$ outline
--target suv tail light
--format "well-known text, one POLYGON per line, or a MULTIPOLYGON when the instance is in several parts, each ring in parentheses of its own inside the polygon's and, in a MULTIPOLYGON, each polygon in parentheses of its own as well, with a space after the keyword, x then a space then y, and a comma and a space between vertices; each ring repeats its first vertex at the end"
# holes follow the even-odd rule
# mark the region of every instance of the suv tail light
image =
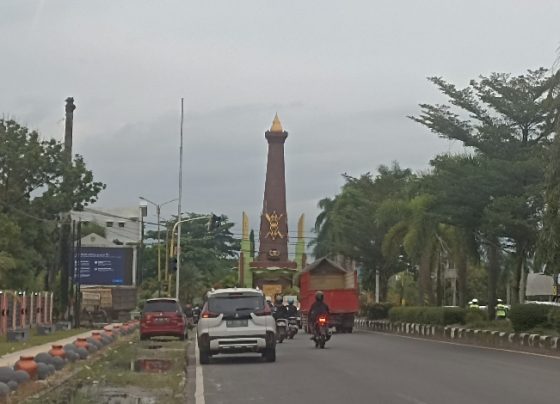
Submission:
POLYGON ((216 318, 220 315, 218 313, 214 313, 207 310, 206 310, 201 313, 201 318, 216 318))
POLYGON ((255 311, 254 314, 257 316, 264 316, 271 315, 271 311, 269 306, 267 305, 269 304, 265 304, 264 308, 260 310, 255 311))

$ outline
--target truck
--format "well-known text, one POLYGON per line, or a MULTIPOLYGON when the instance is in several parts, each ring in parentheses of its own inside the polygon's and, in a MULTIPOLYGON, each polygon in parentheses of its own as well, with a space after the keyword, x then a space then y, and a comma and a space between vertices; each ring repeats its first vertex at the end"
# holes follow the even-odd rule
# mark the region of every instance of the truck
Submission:
POLYGON ((137 306, 137 291, 135 286, 87 286, 83 285, 81 288, 81 298, 82 318, 83 322, 88 320, 92 323, 98 323, 114 321, 125 321, 130 319, 130 312, 134 310, 137 306))
POLYGON ((300 294, 299 298, 302 321, 302 329, 307 330, 307 319, 309 312, 311 306, 315 300, 315 295, 318 290, 322 291, 324 295, 324 301, 329 306, 330 314, 330 325, 336 328, 336 331, 342 333, 350 333, 353 331, 354 319, 359 310, 359 297, 357 273, 355 270, 347 270, 335 262, 327 258, 322 258, 305 267, 299 277, 299 282, 300 294))

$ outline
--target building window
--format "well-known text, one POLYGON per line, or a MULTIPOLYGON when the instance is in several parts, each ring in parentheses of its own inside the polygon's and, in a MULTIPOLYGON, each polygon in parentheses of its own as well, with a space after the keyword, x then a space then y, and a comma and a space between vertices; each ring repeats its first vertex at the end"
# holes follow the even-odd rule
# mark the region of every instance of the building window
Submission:
POLYGON ((120 228, 124 228, 125 226, 125 222, 119 222, 118 224, 120 228))
POLYGON ((106 223, 106 227, 113 227, 113 222, 111 221, 107 221, 106 223))

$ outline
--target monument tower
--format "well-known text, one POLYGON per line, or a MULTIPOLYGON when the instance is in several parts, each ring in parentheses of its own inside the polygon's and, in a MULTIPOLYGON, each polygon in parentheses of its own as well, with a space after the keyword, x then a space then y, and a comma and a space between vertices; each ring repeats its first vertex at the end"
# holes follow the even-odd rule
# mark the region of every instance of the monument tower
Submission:
POLYGON ((280 121, 276 113, 270 130, 265 132, 265 137, 268 142, 268 154, 265 186, 259 236, 259 248, 256 261, 253 266, 265 267, 273 265, 289 268, 296 268, 296 263, 288 261, 288 229, 286 199, 284 144, 289 134, 283 129, 280 121))
POLYGON ((250 287, 259 287, 267 293, 267 287, 270 296, 282 292, 285 288, 292 287, 293 277, 297 270, 303 267, 305 259, 305 246, 303 236, 303 214, 298 223, 298 238, 295 260, 290 260, 288 248, 289 241, 285 175, 284 146, 288 134, 283 127, 276 113, 271 127, 265 134, 268 145, 265 187, 264 191, 263 206, 260 218, 259 241, 259 246, 253 258, 248 237, 249 229, 247 214, 243 213, 243 231, 242 250, 240 259, 239 278, 241 284, 250 287))

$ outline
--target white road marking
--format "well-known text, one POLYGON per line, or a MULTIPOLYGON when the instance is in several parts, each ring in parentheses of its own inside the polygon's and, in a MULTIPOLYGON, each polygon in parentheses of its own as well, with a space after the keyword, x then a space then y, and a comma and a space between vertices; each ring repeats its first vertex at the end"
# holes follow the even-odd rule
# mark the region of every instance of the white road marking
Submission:
POLYGON ((195 404, 205 404, 204 389, 203 374, 202 367, 200 363, 198 344, 197 338, 195 336, 195 348, 196 368, 195 375, 196 379, 195 392, 195 404))
POLYGON ((402 335, 377 331, 363 330, 359 330, 368 333, 386 335, 415 340, 459 346, 472 348, 475 349, 480 349, 498 351, 531 356, 542 357, 550 359, 560 360, 560 356, 550 355, 545 354, 522 351, 513 350, 502 348, 491 347, 481 346, 463 343, 444 341, 433 339, 417 337, 402 335))

